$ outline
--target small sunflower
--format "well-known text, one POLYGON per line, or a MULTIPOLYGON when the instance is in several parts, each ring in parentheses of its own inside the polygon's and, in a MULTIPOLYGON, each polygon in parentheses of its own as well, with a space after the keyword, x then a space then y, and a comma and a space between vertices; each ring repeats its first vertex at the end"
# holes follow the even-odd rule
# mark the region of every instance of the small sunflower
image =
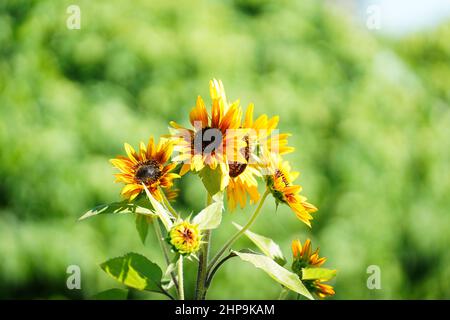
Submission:
POLYGON ((158 201, 163 200, 159 188, 163 188, 166 195, 170 200, 176 197, 176 191, 171 189, 173 185, 173 179, 179 178, 179 175, 171 172, 177 165, 174 163, 167 163, 171 156, 173 149, 173 142, 169 141, 161 141, 156 145, 152 136, 146 146, 142 141, 137 152, 132 146, 127 143, 124 144, 127 157, 119 156, 109 161, 122 173, 115 174, 116 178, 116 182, 120 182, 125 184, 121 192, 123 196, 131 201, 137 197, 144 189, 143 183, 158 201))
POLYGON ((320 280, 313 280, 309 285, 310 290, 316 294, 321 298, 325 298, 329 296, 331 296, 335 294, 334 288, 330 285, 322 283, 322 281, 320 280))
POLYGON ((307 198, 299 194, 302 189, 302 187, 298 185, 294 185, 293 181, 298 177, 299 173, 291 171, 291 167, 287 161, 283 161, 281 157, 278 155, 271 154, 265 164, 266 183, 275 199, 277 203, 285 203, 292 209, 298 218, 310 227, 312 226, 310 222, 313 218, 311 214, 317 211, 317 208, 313 205, 307 202, 307 198))
POLYGON ((242 130, 239 130, 242 113, 238 100, 230 105, 227 101, 222 82, 214 79, 210 83, 210 94, 212 102, 211 115, 209 115, 202 98, 198 96, 196 106, 190 111, 190 121, 193 128, 187 129, 173 121, 170 123, 175 131, 173 137, 176 142, 175 150, 180 154, 174 158, 174 161, 183 162, 180 172, 181 176, 190 171, 201 171, 205 166, 209 166, 213 170, 220 166, 223 176, 221 185, 224 187, 228 184, 228 176, 229 172, 228 159, 235 158, 240 162, 245 162, 245 158, 243 158, 239 151, 245 146, 245 142, 242 138, 242 130))
MULTIPOLYGON (((325 263, 326 259, 325 257, 319 257, 319 247, 313 252, 311 247, 311 243, 310 239, 307 239, 302 247, 300 240, 294 240, 292 243, 293 260, 292 269, 302 279, 302 268, 319 268, 325 263)), ((321 283, 324 281, 320 279, 314 280, 303 280, 306 287, 312 292, 316 294, 321 298, 323 298, 336 294, 332 286, 327 284, 321 283)))
POLYGON ((175 251, 183 255, 188 255, 197 252, 200 248, 202 236, 200 232, 199 226, 191 223, 187 221, 181 221, 173 226, 169 232, 168 236, 168 240, 171 245, 175 251))
POLYGON ((240 204, 241 208, 245 207, 247 200, 247 193, 250 198, 250 203, 254 203, 258 201, 260 197, 256 177, 262 176, 257 168, 258 158, 258 150, 265 150, 276 153, 281 154, 292 152, 295 149, 287 146, 287 138, 289 134, 272 134, 277 128, 279 120, 278 115, 269 119, 265 113, 254 120, 253 118, 254 104, 249 104, 246 111, 244 121, 241 127, 246 133, 243 139, 245 143, 245 147, 240 150, 241 154, 245 158, 245 162, 229 162, 229 170, 230 182, 227 188, 227 197, 230 206, 230 210, 234 210, 236 204, 240 204))
POLYGON ((292 243, 292 249, 294 261, 292 267, 293 271, 297 273, 301 272, 301 269, 307 267, 321 267, 326 261, 325 257, 319 258, 319 247, 312 253, 311 243, 310 239, 307 239, 302 247, 300 240, 294 240, 292 243))

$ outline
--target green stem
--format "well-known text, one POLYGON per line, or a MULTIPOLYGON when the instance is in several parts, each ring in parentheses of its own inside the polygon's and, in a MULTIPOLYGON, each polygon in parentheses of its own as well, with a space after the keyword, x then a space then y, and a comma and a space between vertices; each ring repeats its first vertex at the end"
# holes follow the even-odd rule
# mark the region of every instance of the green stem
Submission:
POLYGON ((224 263, 228 260, 236 256, 236 254, 234 253, 230 253, 230 254, 218 262, 214 268, 211 271, 207 279, 206 285, 206 289, 207 291, 209 287, 214 276, 217 271, 221 266, 224 263))
POLYGON ((183 300, 185 299, 184 292, 184 287, 183 262, 183 257, 181 254, 178 261, 178 274, 179 292, 179 300, 183 300))
MULTIPOLYGON (((153 222, 155 233, 158 239, 165 261, 168 267, 170 265, 170 261, 169 254, 168 250, 163 238, 159 222, 159 219, 155 219, 151 222, 153 222)), ((170 274, 176 288, 178 292, 179 290, 179 286, 175 273, 172 271, 170 274)))
MULTIPOLYGON (((204 300, 206 293, 206 287, 207 273, 208 259, 210 246, 211 230, 205 230, 203 236, 203 244, 200 251, 199 256, 199 264, 198 268, 196 288, 195 295, 195 300, 204 300)), ((212 200, 211 196, 207 192, 207 206, 211 204, 212 200)))
POLYGON ((278 300, 285 300, 289 292, 289 291, 286 287, 282 286, 282 288, 278 298, 278 300))
POLYGON ((159 188, 160 193, 162 197, 164 206, 168 209, 177 220, 179 217, 179 216, 175 209, 174 209, 170 203, 170 202, 167 198, 162 188, 159 188))
POLYGON ((270 192, 267 188, 258 205, 258 206, 250 218, 246 225, 233 236, 221 249, 215 256, 211 261, 208 268, 208 274, 213 269, 215 265, 222 256, 231 246, 238 239, 247 231, 254 222, 258 216, 261 210, 263 204, 265 200, 270 192))

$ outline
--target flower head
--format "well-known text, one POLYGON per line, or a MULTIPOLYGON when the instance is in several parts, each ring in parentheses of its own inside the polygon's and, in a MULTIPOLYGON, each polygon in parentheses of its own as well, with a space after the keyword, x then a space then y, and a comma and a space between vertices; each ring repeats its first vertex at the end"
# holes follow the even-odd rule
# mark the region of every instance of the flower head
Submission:
POLYGON ((183 221, 174 225, 169 232, 168 240, 171 245, 175 251, 183 255, 188 255, 196 252, 200 249, 202 235, 198 226, 187 221, 183 221))
POLYGON ((307 239, 302 247, 300 240, 294 240, 292 243, 293 261, 292 265, 292 269, 303 281, 308 290, 316 294, 321 298, 324 298, 335 294, 333 287, 330 285, 321 283, 325 281, 323 279, 305 280, 303 278, 303 268, 319 268, 325 263, 326 259, 325 257, 319 257, 319 247, 314 251, 312 251, 310 239, 307 239))
POLYGON ((245 207, 248 195, 250 199, 250 203, 254 203, 258 201, 260 197, 256 177, 260 177, 261 175, 258 169, 259 157, 258 153, 262 150, 279 154, 283 154, 291 152, 295 149, 287 146, 287 138, 290 134, 278 134, 277 127, 280 118, 276 116, 269 118, 265 113, 255 119, 253 115, 254 107, 253 103, 248 105, 241 127, 245 133, 243 139, 245 146, 240 151, 246 162, 229 162, 229 168, 230 182, 227 188, 227 196, 231 210, 234 210, 237 204, 240 204, 241 208, 245 207))
POLYGON ((322 283, 323 282, 319 279, 306 284, 307 288, 309 288, 309 290, 313 292, 321 298, 325 298, 329 296, 331 296, 335 294, 334 288, 330 285, 322 283))
POLYGON ((244 163, 246 162, 245 158, 239 152, 245 145, 240 128, 242 111, 238 101, 228 104, 222 82, 214 79, 210 83, 210 94, 212 102, 211 111, 209 115, 202 97, 198 96, 195 107, 191 111, 189 116, 192 127, 191 129, 185 128, 173 121, 169 124, 174 128, 173 138, 176 142, 176 149, 180 154, 173 160, 184 163, 179 174, 183 175, 189 171, 201 171, 205 166, 209 166, 213 170, 220 166, 223 174, 222 186, 225 187, 228 183, 229 172, 228 159, 235 158, 244 163))
POLYGON ((160 141, 156 145, 152 137, 146 146, 142 141, 137 152, 130 144, 125 143, 125 149, 127 156, 119 156, 109 161, 122 172, 115 174, 116 182, 120 182, 126 184, 122 190, 122 195, 131 201, 137 197, 144 189, 143 183, 158 201, 162 200, 159 188, 163 188, 166 194, 169 199, 176 196, 175 190, 170 189, 173 185, 173 179, 179 178, 179 175, 171 172, 177 165, 174 163, 167 163, 172 153, 173 147, 173 142, 169 141, 160 141))
POLYGON ((309 267, 318 267, 322 266, 325 262, 326 258, 322 257, 321 259, 319 256, 319 247, 312 253, 311 243, 310 239, 307 239, 302 247, 300 240, 294 240, 292 243, 292 247, 293 257, 294 261, 292 266, 293 272, 300 273, 302 268, 309 267))
POLYGON ((314 219, 310 213, 316 212, 317 208, 313 205, 307 202, 307 198, 299 194, 302 189, 301 186, 293 184, 293 181, 298 177, 299 173, 292 171, 288 162, 283 160, 279 155, 270 154, 267 158, 266 165, 264 169, 266 176, 266 184, 277 202, 287 204, 294 212, 298 218, 310 227, 311 227, 310 220, 314 219))

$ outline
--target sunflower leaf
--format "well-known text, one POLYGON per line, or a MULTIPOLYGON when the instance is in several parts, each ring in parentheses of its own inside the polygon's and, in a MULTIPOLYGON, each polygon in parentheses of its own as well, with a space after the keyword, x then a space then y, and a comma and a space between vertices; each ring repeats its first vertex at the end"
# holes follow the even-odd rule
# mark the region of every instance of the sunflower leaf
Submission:
POLYGON ((161 286, 162 272, 158 265, 152 262, 142 255, 135 253, 127 253, 126 255, 108 260, 100 265, 100 266, 106 273, 119 282, 129 287, 139 290, 144 290, 161 292, 161 286))
POLYGON ((138 232, 140 238, 143 244, 145 245, 145 242, 148 234, 149 222, 146 216, 142 215, 137 215, 136 218, 135 222, 136 228, 138 232))
POLYGON ((270 258, 264 255, 247 253, 237 252, 239 251, 233 251, 234 255, 235 254, 243 260, 252 264, 257 268, 260 268, 276 281, 281 284, 287 288, 312 300, 314 299, 311 294, 306 288, 301 281, 297 275, 284 268, 278 264, 270 258))
POLYGON ((92 297, 92 299, 97 300, 126 300, 128 294, 127 290, 126 290, 115 288, 111 289, 109 289, 98 293, 92 297))
MULTIPOLYGON (((271 239, 247 230, 245 234, 265 255, 272 259, 280 265, 282 266, 286 264, 286 260, 278 244, 277 244, 271 239)), ((243 228, 238 224, 233 222, 233 224, 237 229, 241 230, 243 228)))
POLYGON ((143 184, 146 193, 156 213, 161 220, 167 231, 169 231, 172 227, 173 223, 172 221, 173 217, 171 213, 163 207, 163 205, 154 198, 146 186, 143 184))
POLYGON ((222 171, 219 166, 214 170, 209 167, 210 166, 206 166, 199 172, 199 176, 209 194, 212 196, 217 194, 217 193, 221 191, 222 177, 223 175, 222 171))
POLYGON ((315 280, 319 279, 323 281, 327 281, 330 280, 336 276, 336 270, 329 269, 323 268, 303 268, 302 271, 302 279, 305 280, 315 280))
POLYGON ((79 221, 95 216, 103 214, 126 214, 135 213, 140 215, 144 215, 151 216, 155 214, 149 209, 132 202, 127 202, 129 201, 125 200, 124 201, 101 205, 97 206, 92 209, 88 211, 82 216, 79 219, 79 221))
POLYGON ((193 220, 193 223, 199 225, 200 229, 207 230, 216 228, 220 225, 222 218, 223 202, 219 201, 213 203, 205 208, 196 215, 193 220))

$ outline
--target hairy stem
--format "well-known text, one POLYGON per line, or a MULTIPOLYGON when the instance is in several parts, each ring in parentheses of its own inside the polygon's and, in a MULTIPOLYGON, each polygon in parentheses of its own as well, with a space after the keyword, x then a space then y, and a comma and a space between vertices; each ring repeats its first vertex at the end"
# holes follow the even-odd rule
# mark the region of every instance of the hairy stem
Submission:
MULTIPOLYGON (((210 246, 211 230, 205 230, 203 237, 203 244, 200 251, 199 256, 199 263, 197 277, 197 281, 195 295, 195 300, 204 300, 206 293, 206 287, 207 273, 208 259, 210 246)), ((207 206, 212 203, 212 199, 208 192, 207 197, 207 206)))
POLYGON ((215 267, 211 270, 207 279, 206 285, 206 289, 207 291, 209 287, 214 276, 217 271, 221 266, 224 263, 228 260, 236 256, 236 254, 232 253, 230 253, 230 254, 218 262, 215 267))
POLYGON ((183 262, 183 257, 181 254, 178 261, 178 275, 179 291, 178 289, 179 295, 179 300, 183 300, 185 299, 184 292, 184 287, 183 262))
MULTIPOLYGON (((163 238, 160 226, 159 221, 158 219, 155 219, 151 222, 153 222, 155 233, 158 239, 165 261, 168 267, 170 265, 170 261, 169 254, 168 250, 163 238)), ((170 274, 175 286, 177 291, 179 292, 179 286, 175 273, 172 271, 170 274)))

